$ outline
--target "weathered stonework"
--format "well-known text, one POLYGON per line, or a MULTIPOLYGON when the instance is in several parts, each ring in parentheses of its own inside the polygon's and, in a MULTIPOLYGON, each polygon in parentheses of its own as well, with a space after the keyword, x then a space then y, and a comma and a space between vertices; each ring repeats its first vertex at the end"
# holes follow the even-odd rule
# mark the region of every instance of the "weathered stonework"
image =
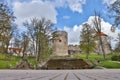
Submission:
POLYGON ((69 45, 68 48, 68 54, 71 55, 77 53, 81 53, 81 49, 80 49, 79 45, 69 45))
POLYGON ((100 35, 103 43, 103 47, 106 54, 111 53, 110 45, 109 45, 108 41, 108 37, 105 33, 101 32, 101 33, 98 34, 97 32, 97 35, 95 37, 96 49, 96 53, 101 54, 102 53, 102 49, 100 45, 99 37, 100 35))
POLYGON ((68 36, 67 32, 63 31, 56 31, 54 32, 53 33, 53 55, 58 56, 67 56, 68 54, 68 36))

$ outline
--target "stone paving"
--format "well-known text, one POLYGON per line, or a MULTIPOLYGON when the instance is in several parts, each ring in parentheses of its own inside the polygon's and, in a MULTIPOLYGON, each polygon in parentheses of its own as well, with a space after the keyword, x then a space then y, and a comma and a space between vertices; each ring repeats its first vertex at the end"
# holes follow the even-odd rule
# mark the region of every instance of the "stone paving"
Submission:
POLYGON ((87 70, 0 70, 0 80, 120 80, 120 69, 89 69, 87 70))

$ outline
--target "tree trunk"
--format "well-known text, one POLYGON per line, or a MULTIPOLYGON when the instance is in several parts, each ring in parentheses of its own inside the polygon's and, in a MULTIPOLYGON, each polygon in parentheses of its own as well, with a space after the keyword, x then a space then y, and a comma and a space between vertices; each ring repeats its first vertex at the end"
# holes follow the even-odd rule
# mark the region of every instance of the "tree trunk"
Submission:
POLYGON ((103 58, 106 59, 106 57, 104 47, 103 42, 101 36, 99 36, 100 46, 102 50, 103 58))

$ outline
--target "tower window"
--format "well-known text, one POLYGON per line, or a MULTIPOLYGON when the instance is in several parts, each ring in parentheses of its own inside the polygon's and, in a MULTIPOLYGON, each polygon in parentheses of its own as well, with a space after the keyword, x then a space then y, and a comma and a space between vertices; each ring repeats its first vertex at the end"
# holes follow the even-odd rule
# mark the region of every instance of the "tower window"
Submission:
POLYGON ((62 42, 62 40, 59 40, 59 42, 62 42))

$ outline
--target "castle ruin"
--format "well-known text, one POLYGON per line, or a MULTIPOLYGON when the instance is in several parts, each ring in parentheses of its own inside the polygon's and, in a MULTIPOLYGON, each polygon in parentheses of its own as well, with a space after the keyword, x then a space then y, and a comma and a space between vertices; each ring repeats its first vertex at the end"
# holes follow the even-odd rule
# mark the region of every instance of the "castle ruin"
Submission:
POLYGON ((99 39, 99 37, 100 35, 103 43, 104 50, 106 54, 111 53, 110 43, 109 45, 108 41, 108 37, 105 33, 101 32, 102 33, 96 33, 95 36, 96 49, 96 53, 101 54, 102 52, 102 50, 101 45, 99 39))
POLYGON ((53 33, 53 55, 56 56, 67 56, 68 54, 68 36, 67 32, 63 31, 56 31, 54 32, 53 33))

